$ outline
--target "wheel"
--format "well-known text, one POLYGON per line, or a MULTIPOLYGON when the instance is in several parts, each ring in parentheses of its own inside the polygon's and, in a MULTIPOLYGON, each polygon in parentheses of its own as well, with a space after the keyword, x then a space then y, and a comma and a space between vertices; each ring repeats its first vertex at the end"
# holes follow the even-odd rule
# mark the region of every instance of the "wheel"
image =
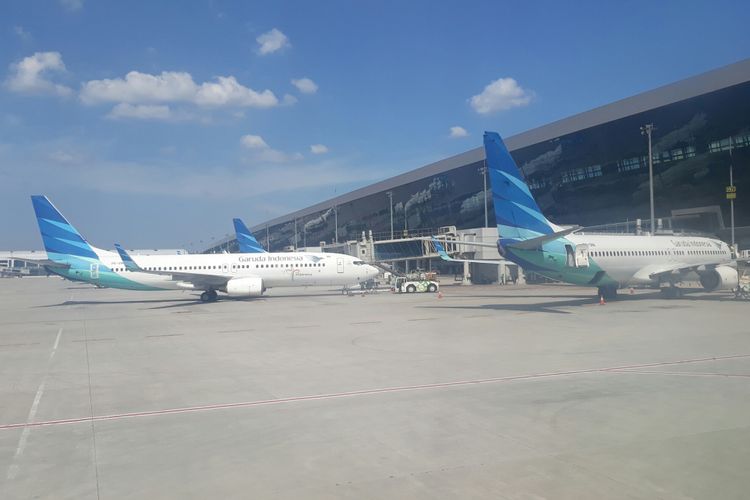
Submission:
POLYGON ((428 292, 433 293, 437 291, 437 286, 434 284, 429 284, 427 290, 428 292))
POLYGON ((598 287, 598 295, 608 301, 611 300, 615 300, 617 297, 617 288, 608 286, 606 287, 598 287))
POLYGON ((205 302, 203 303, 209 302, 210 298, 208 292, 203 292, 202 294, 201 292, 200 298, 201 302, 205 302))
POLYGON ((416 291, 416 287, 413 285, 408 285, 406 288, 406 292, 409 293, 415 293, 416 291))
POLYGON ((209 296, 209 300, 212 302, 218 300, 218 294, 215 290, 211 290, 207 292, 209 296))

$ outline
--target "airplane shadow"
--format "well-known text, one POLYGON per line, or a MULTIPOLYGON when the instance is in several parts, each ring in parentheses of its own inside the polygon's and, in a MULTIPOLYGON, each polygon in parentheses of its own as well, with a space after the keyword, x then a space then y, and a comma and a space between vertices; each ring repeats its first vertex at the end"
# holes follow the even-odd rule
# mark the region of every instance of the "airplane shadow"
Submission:
MULTIPOLYGON (((473 306, 447 305, 449 306, 420 306, 418 307, 431 309, 433 308, 446 309, 484 310, 526 312, 532 312, 556 314, 571 314, 575 311, 562 310, 557 308, 572 308, 586 306, 598 306, 598 298, 588 295, 584 296, 556 295, 558 296, 523 295, 507 295, 501 296, 493 295, 485 298, 501 299, 508 298, 530 298, 543 299, 559 297, 565 298, 569 300, 556 300, 522 304, 496 303, 473 306)), ((659 298, 658 291, 654 294, 623 295, 618 297, 614 302, 618 304, 643 300, 651 300, 655 298, 659 298)))
POLYGON ((140 304, 171 303, 169 307, 173 307, 194 304, 200 304, 201 302, 197 299, 151 299, 147 300, 127 300, 105 301, 83 300, 70 300, 62 302, 58 304, 54 304, 35 306, 39 308, 61 307, 83 305, 107 305, 130 304, 140 304))

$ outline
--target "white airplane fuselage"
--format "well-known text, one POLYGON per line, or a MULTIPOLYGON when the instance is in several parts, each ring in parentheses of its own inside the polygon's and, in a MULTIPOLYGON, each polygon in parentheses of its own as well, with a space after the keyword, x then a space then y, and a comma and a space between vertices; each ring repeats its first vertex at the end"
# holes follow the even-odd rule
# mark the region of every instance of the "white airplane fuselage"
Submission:
POLYGON ((91 261, 88 267, 80 265, 80 260, 63 275, 70 278, 90 282, 103 287, 136 289, 194 289, 191 285, 170 275, 153 274, 149 271, 184 273, 211 276, 221 275, 230 279, 250 277, 262 279, 264 288, 304 286, 340 286, 355 285, 377 276, 377 269, 353 257, 342 254, 320 253, 301 253, 201 254, 145 256, 135 256, 136 263, 146 272, 128 271, 118 253, 94 248, 100 262, 91 261))

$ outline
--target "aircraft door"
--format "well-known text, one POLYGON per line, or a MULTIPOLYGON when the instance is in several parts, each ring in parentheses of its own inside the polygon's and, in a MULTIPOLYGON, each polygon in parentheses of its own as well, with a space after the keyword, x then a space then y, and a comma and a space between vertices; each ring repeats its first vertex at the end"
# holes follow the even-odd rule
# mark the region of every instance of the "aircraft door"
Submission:
POLYGON ((90 264, 90 275, 91 279, 95 279, 93 280, 99 279, 99 264, 93 263, 94 264, 90 264))
POLYGON ((565 245, 566 253, 566 266, 569 267, 576 267, 575 254, 575 252, 571 244, 567 244, 565 245))
POLYGON ((589 267, 589 250, 588 245, 584 244, 580 244, 575 246, 575 261, 576 267, 589 267))
POLYGON ((576 245, 575 248, 569 244, 565 244, 566 254, 566 265, 569 267, 579 268, 584 267, 589 267, 588 249, 588 245, 584 244, 576 245))
POLYGON ((343 258, 337 258, 337 272, 339 273, 343 273, 344 271, 344 262, 343 258))

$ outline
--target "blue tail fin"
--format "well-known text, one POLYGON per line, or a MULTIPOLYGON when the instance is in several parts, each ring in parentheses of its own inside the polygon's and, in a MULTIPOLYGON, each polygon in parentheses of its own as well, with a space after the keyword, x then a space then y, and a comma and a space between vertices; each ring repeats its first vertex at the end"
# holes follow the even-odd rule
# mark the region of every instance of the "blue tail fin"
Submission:
POLYGON ((484 132, 484 144, 486 155, 486 164, 489 174, 497 226, 501 241, 509 242, 525 240, 556 232, 558 228, 547 220, 541 211, 522 176, 520 171, 499 134, 492 132, 484 132))
POLYGON ((65 261, 67 257, 71 256, 89 258, 99 260, 98 256, 92 247, 83 237, 64 217, 45 196, 39 195, 31 196, 44 246, 50 260, 57 261, 65 261))
POLYGON ((115 243, 115 247, 122 260, 125 267, 128 271, 135 272, 143 271, 133 260, 130 256, 124 249, 121 245, 115 243))
POLYGON ((233 220, 237 239, 241 253, 265 253, 266 251, 251 233, 242 220, 238 218, 234 218, 233 220))

